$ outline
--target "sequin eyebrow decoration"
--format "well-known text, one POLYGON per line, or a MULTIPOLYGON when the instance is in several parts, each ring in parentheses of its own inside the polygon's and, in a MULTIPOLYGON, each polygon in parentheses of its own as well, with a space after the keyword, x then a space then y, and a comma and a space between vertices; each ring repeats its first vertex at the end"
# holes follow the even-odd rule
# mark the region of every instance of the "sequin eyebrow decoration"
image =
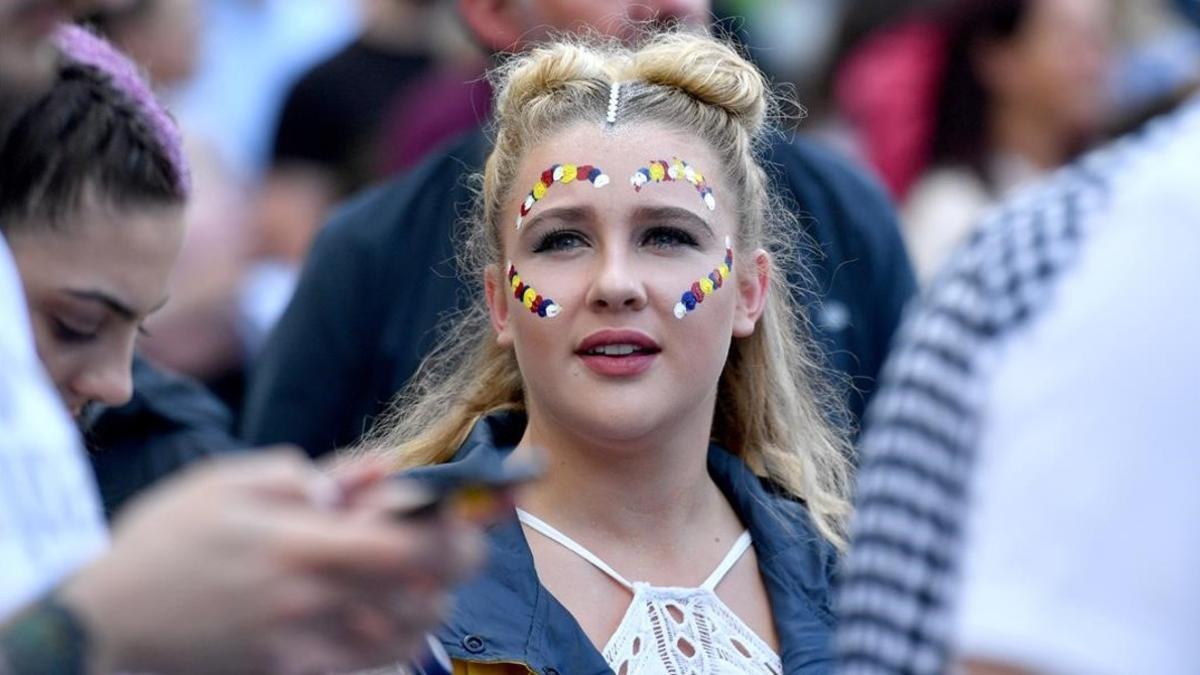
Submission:
POLYGON ((689 289, 683 292, 679 301, 674 307, 673 311, 676 319, 682 319, 704 301, 705 297, 713 293, 722 286, 732 272, 733 266, 733 256, 732 243, 729 237, 725 238, 726 251, 724 261, 706 276, 693 283, 689 289))
POLYGON ((702 173, 685 161, 675 157, 669 163, 662 160, 655 160, 650 162, 648 167, 641 168, 631 176, 630 181, 636 191, 640 192, 643 187, 650 183, 672 182, 682 180, 693 185, 710 211, 715 210, 716 206, 712 190, 707 184, 702 173))
POLYGON ((526 217, 536 202, 540 201, 554 183, 568 184, 580 180, 587 180, 596 188, 601 188, 609 184, 610 177, 597 167, 587 164, 578 165, 572 164, 555 164, 543 172, 523 202, 516 220, 516 228, 520 230, 526 217))
POLYGON ((560 312, 562 307, 552 300, 544 297, 522 280, 514 265, 509 261, 507 277, 512 292, 515 299, 522 303, 527 310, 536 315, 543 318, 555 318, 560 312))

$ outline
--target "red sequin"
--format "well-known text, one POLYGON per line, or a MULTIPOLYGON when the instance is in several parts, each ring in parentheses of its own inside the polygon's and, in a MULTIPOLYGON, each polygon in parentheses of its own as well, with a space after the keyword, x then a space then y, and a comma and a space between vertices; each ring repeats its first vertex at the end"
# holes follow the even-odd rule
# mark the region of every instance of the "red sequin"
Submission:
POLYGON ((544 184, 549 188, 554 182, 553 177, 553 170, 548 169, 542 173, 540 180, 544 184))
POLYGON ((698 302, 703 302, 705 296, 698 282, 694 282, 690 289, 695 296, 698 302))

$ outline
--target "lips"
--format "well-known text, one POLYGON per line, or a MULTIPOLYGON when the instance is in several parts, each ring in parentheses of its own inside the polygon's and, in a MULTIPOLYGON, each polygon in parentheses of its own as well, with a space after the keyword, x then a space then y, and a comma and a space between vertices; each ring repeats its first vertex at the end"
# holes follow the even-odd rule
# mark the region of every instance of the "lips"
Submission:
POLYGON ((601 375, 612 377, 624 377, 640 374, 650 368, 657 356, 662 351, 658 343, 641 331, 605 329, 591 334, 581 342, 575 352, 591 370, 601 375))

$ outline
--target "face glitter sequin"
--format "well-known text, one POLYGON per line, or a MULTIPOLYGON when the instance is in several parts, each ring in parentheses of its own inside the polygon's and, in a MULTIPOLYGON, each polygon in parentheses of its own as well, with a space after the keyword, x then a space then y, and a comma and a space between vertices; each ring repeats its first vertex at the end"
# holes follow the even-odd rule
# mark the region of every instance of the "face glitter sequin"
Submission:
POLYGON ((534 186, 523 202, 516 220, 516 229, 521 229, 524 220, 534 205, 543 198, 553 183, 569 184, 578 180, 587 180, 596 188, 601 188, 609 184, 610 178, 598 168, 591 165, 555 164, 541 174, 539 180, 534 186))
POLYGON ((509 261, 507 277, 514 298, 521 302, 528 311, 542 318, 555 318, 560 312, 562 307, 549 298, 545 298, 522 280, 514 265, 509 261))
POLYGON ((683 319, 687 314, 695 309, 709 295, 713 293, 722 286, 732 272, 733 264, 733 252, 730 237, 725 238, 726 252, 724 262, 707 275, 692 284, 690 288, 682 294, 680 300, 674 307, 673 311, 676 319, 683 319))
POLYGON ((608 125, 615 125, 618 110, 620 93, 620 83, 614 81, 611 85, 610 96, 606 116, 606 121, 608 125))
POLYGON ((669 163, 662 160, 654 160, 646 167, 641 168, 631 176, 630 181, 636 191, 640 191, 645 184, 652 183, 671 182, 681 180, 685 181, 693 185, 710 211, 715 210, 715 200, 711 189, 707 184, 702 174, 686 162, 676 157, 669 163))

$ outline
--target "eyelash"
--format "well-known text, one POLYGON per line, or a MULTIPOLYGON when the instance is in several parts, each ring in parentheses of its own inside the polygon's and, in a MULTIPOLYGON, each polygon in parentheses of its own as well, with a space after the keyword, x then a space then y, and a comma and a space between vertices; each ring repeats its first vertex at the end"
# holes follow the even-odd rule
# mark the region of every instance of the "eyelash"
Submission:
POLYGON ((648 229, 643 236, 643 244, 648 244, 657 248, 668 248, 676 246, 698 247, 698 243, 694 236, 685 230, 680 228, 668 226, 657 226, 648 229))
POLYGON ((577 231, 563 228, 556 228, 545 233, 539 237, 533 248, 534 253, 552 252, 570 250, 564 245, 569 242, 580 243, 586 243, 586 239, 582 234, 577 231))
POLYGON ((83 344, 89 342, 95 338, 95 334, 81 332, 73 329, 60 320, 54 320, 54 331, 56 339, 62 342, 70 344, 83 344))
MULTIPOLYGON (((699 244, 694 236, 685 230, 677 227, 667 226, 655 226, 647 229, 642 238, 642 244, 659 249, 665 249, 677 246, 683 246, 698 248, 699 244)), ((533 253, 538 253, 569 250, 568 244, 587 244, 586 238, 578 231, 566 229, 555 229, 545 233, 538 239, 533 248, 533 253)))

